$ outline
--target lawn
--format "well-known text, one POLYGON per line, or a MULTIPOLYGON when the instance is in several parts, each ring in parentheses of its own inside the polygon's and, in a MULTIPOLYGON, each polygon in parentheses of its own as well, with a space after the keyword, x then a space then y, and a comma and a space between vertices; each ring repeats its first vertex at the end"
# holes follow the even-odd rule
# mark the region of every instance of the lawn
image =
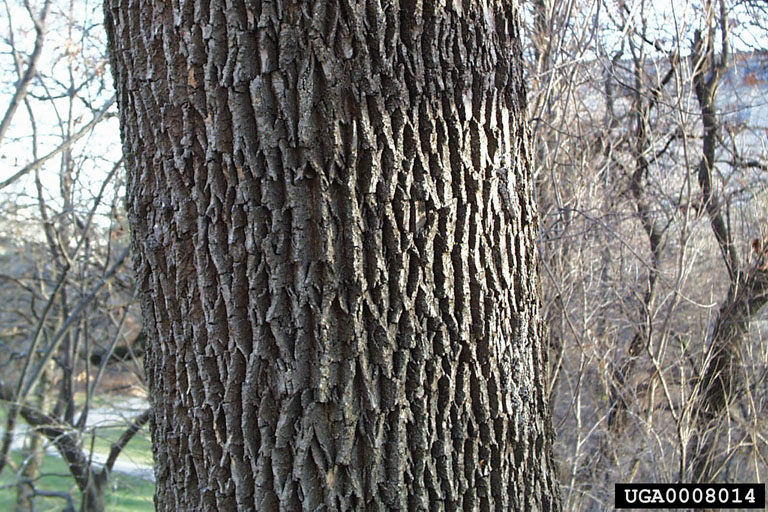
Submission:
MULTIPOLYGON (((109 483, 109 489, 107 493, 107 512, 137 512, 154 510, 153 501, 154 483, 138 478, 118 473, 113 473, 109 483)), ((70 492, 75 502, 76 510, 79 506, 79 493, 64 463, 60 458, 48 455, 44 459, 41 478, 34 484, 38 490, 51 491, 70 492)), ((13 510, 16 497, 15 483, 18 476, 8 466, 0 477, 0 510, 13 510)), ((65 501, 59 498, 37 497, 35 511, 61 511, 65 505, 65 501)), ((14 452, 13 457, 16 466, 21 463, 22 455, 18 452, 14 452)))
MULTIPOLYGON (((114 470, 108 484, 107 499, 107 512, 154 511, 153 503, 154 483, 135 476, 131 476, 114 470)), ((56 455, 49 453, 44 458, 41 477, 34 486, 41 491, 50 491, 69 492, 75 501, 75 507, 79 508, 79 492, 63 461, 56 455)), ((83 445, 85 450, 93 449, 94 453, 106 456, 109 452, 111 446, 125 431, 125 425, 115 426, 113 421, 102 426, 92 427, 84 438, 83 445)), ((127 461, 148 466, 152 465, 152 451, 147 429, 141 429, 121 452, 118 462, 127 461)), ((0 511, 13 510, 15 505, 17 475, 12 467, 6 467, 0 478, 0 511)), ((36 497, 36 511, 61 511, 66 504, 62 498, 36 497)), ((22 450, 13 451, 14 467, 18 468, 23 456, 22 450)), ((5 407, 0 407, 0 433, 4 425, 6 412, 5 407)), ((23 418, 18 419, 21 428, 26 427, 23 418)))
MULTIPOLYGON (((153 461, 151 440, 146 429, 141 429, 123 449, 118 460, 126 460, 137 464, 152 465, 153 461)), ((93 448, 94 452, 108 454, 111 446, 125 431, 125 427, 111 427, 94 427, 95 438, 93 448)))

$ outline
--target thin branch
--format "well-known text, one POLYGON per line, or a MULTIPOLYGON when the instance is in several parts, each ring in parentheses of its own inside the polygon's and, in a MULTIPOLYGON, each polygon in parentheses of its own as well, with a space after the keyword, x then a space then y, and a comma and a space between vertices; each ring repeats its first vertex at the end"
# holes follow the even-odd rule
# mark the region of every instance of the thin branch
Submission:
POLYGON ((113 467, 115 462, 124 448, 141 428, 149 421, 152 415, 152 411, 149 407, 141 413, 129 426, 125 432, 121 436, 112 446, 104 468, 107 473, 111 473, 113 467))
POLYGON ((86 135, 99 123, 103 120, 111 116, 109 110, 115 101, 114 95, 99 112, 95 115, 91 121, 70 137, 55 149, 42 157, 28 164, 21 169, 9 178, 0 183, 0 190, 12 184, 20 178, 30 172, 40 167, 46 162, 64 151, 68 150, 72 145, 86 135))
POLYGON ((84 309, 94 300, 98 292, 118 270, 127 256, 130 249, 126 248, 109 270, 105 274, 101 280, 88 295, 80 302, 60 329, 52 341, 37 367, 36 371, 32 375, 27 381, 21 394, 22 398, 27 396, 43 372, 45 367, 51 359, 58 348, 65 335, 79 318, 84 309))
POLYGON ((0 399, 10 402, 19 407, 21 416, 32 426, 36 428, 54 444, 67 464, 73 477, 81 490, 84 489, 92 475, 87 459, 78 445, 76 438, 54 418, 30 406, 14 402, 13 392, 0 381, 0 399))
POLYGON ((26 96, 29 85, 35 76, 38 62, 42 53, 46 34, 45 27, 45 20, 49 12, 51 3, 50 0, 46 0, 39 19, 35 19, 31 9, 30 14, 33 18, 35 24, 36 36, 35 44, 26 69, 19 83, 0 124, 0 142, 2 142, 16 112, 26 96))
POLYGON ((62 273, 58 282, 45 307, 37 325, 36 330, 25 359, 23 368, 18 380, 17 386, 12 396, 12 404, 8 413, 6 421, 6 429, 3 438, 3 444, 0 453, 0 473, 2 473, 7 461, 13 439, 13 435, 19 410, 19 403, 25 398, 21 395, 23 383, 32 360, 36 352, 38 344, 42 338, 45 323, 53 304, 58 296, 66 280, 67 274, 67 268, 62 273))
POLYGON ((26 479, 18 481, 18 484, 27 485, 31 488, 33 496, 39 496, 43 497, 64 499, 67 503, 66 507, 64 508, 62 512, 74 512, 75 510, 74 501, 71 494, 63 491, 49 491, 37 489, 32 480, 26 479))

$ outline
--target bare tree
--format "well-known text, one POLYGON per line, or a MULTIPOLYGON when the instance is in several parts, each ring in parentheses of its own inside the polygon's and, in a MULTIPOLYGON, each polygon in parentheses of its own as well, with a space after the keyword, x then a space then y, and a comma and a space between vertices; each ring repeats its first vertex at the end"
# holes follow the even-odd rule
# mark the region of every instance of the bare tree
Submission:
MULTIPOLYGON (((15 436, 29 435, 32 453, 17 470, 19 479, 17 510, 34 510, 34 497, 52 495, 36 484, 46 443, 53 445, 66 463, 81 493, 82 510, 104 510, 106 483, 122 449, 149 418, 148 410, 133 420, 100 465, 93 461, 92 443, 97 434, 87 420, 112 354, 126 347, 126 318, 130 324, 133 283, 124 265, 128 254, 126 237, 119 234, 122 160, 118 151, 101 155, 88 146, 107 147, 108 141, 94 130, 114 115, 112 94, 105 80, 104 42, 99 40, 99 24, 87 7, 73 1, 63 6, 47 0, 40 5, 4 3, 9 24, 4 42, 9 59, 0 63, 8 65, 16 78, 0 128, 0 146, 9 174, 0 181, 3 197, 0 224, 2 230, 0 292, 3 345, 0 354, 4 372, 0 381, 0 398, 7 403, 7 417, 0 447, 0 471, 13 464, 10 456, 15 436), (36 38, 31 46, 19 36, 26 28, 23 13, 36 38), (19 434, 20 417, 28 429, 19 434), (46 45, 54 46, 58 52, 51 52, 46 45)), ((73 505, 73 496, 59 494, 73 505)))
POLYGON ((531 4, 529 38, 537 186, 542 218, 541 252, 544 269, 544 315, 549 320, 555 421, 567 509, 601 509, 610 506, 614 481, 759 480, 766 466, 764 438, 766 349, 759 312, 763 304, 765 212, 764 204, 766 151, 757 134, 764 130, 755 114, 766 99, 760 68, 764 54, 746 46, 760 19, 753 3, 693 3, 687 8, 655 2, 547 1, 531 4), (738 39, 736 52, 729 43, 738 39))
POLYGON ((724 0, 717 2, 709 1, 704 4, 705 24, 695 32, 693 46, 693 83, 701 115, 702 135, 702 152, 697 174, 702 196, 701 203, 707 214, 729 276, 728 294, 721 306, 715 322, 702 370, 701 381, 694 396, 695 409, 692 413, 695 427, 691 444, 692 479, 696 481, 711 481, 721 471, 723 462, 719 454, 717 438, 725 435, 722 425, 733 401, 744 395, 746 378, 742 365, 742 354, 750 326, 768 300, 768 269, 765 265, 762 239, 757 239, 755 264, 746 269, 741 262, 732 229, 728 224, 723 209, 723 201, 715 186, 716 161, 722 124, 716 102, 717 91, 728 68, 730 56, 728 15, 724 0))

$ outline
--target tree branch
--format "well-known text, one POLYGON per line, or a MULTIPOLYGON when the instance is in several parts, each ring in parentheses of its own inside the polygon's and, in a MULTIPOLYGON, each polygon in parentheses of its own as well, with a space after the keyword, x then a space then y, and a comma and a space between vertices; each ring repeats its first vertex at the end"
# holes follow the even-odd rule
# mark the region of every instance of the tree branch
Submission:
POLYGON ((120 454, 125 447, 135 435, 150 419, 152 415, 152 410, 149 408, 143 412, 130 424, 128 428, 121 436, 116 443, 111 446, 110 452, 107 460, 105 464, 105 471, 110 474, 114 465, 114 464, 120 454))
MULTIPOLYGON (((68 466, 70 471, 78 486, 82 491, 86 488, 89 480, 93 477, 87 458, 78 445, 76 437, 67 429, 59 424, 56 419, 27 405, 14 403, 19 409, 22 417, 51 441, 56 447, 68 466)), ((0 381, 0 400, 14 402, 13 392, 0 381)))
POLYGON ((95 115, 91 121, 52 151, 36 160, 28 164, 9 178, 0 183, 0 190, 12 184, 20 178, 30 172, 40 167, 46 162, 69 148, 76 142, 91 131, 96 125, 108 116, 108 112, 115 100, 114 95, 99 112, 95 115))
MULTIPOLYGON (((19 84, 0 123, 0 142, 2 141, 7 131, 16 112, 26 96, 29 85, 36 74, 37 64, 41 56, 46 34, 45 27, 45 20, 50 9, 51 4, 50 0, 46 0, 39 19, 33 19, 35 24, 36 36, 35 44, 26 69, 20 80, 19 84)), ((34 17, 30 9, 30 15, 34 17)))

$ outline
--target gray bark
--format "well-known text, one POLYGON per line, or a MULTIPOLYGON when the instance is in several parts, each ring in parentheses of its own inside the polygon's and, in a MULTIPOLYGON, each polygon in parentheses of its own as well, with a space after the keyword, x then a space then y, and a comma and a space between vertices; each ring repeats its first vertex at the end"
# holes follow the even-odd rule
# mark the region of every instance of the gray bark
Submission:
POLYGON ((128 205, 148 343, 146 361, 154 416, 152 428, 159 510, 557 510, 559 501, 551 452, 552 435, 547 406, 535 243, 536 225, 524 108, 518 13, 516 2, 324 2, 268 1, 182 2, 106 0, 105 6, 129 181, 128 205))

